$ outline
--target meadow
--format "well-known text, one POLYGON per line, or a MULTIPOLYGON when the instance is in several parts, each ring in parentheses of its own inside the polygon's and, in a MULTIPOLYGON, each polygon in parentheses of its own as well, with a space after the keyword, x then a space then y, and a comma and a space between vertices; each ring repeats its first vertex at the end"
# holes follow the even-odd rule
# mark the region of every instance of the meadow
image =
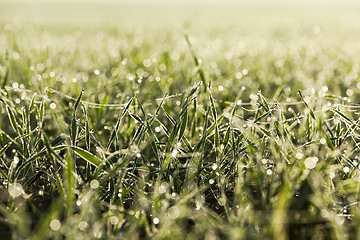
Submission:
POLYGON ((360 5, 344 5, 248 5, 152 5, 55 2, 1 1, 0 9, 0 239, 338 239, 360 239, 360 171, 360 126, 358 98, 360 94, 360 5))

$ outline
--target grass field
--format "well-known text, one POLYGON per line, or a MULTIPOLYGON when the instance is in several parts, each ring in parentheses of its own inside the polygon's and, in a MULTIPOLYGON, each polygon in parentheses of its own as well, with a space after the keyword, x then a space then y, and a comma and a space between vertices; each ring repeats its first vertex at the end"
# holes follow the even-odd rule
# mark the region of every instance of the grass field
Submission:
POLYGON ((284 239, 360 239, 360 177, 359 173, 360 125, 358 100, 360 96, 360 5, 352 4, 237 4, 126 4, 85 2, 0 1, 0 213, 0 239, 284 239))

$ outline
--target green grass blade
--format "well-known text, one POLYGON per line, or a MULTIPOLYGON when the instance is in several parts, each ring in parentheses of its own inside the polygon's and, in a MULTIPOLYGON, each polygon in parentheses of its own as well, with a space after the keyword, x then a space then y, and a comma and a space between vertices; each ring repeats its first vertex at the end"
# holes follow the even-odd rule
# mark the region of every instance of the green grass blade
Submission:
POLYGON ((114 129, 112 132, 106 148, 107 152, 109 150, 111 145, 115 138, 120 126, 121 122, 122 119, 125 114, 128 110, 130 106, 134 99, 134 97, 131 97, 131 98, 126 105, 122 113, 118 119, 114 129))
POLYGON ((182 117, 182 119, 180 127, 179 138, 177 139, 181 140, 183 138, 186 128, 188 120, 188 112, 187 109, 182 117))
POLYGON ((78 130, 76 120, 76 111, 80 103, 82 95, 84 91, 85 90, 82 90, 78 98, 75 103, 73 113, 73 117, 71 123, 71 135, 70 133, 72 140, 72 145, 76 145, 77 134, 78 130))
POLYGON ((97 157, 91 153, 79 147, 75 146, 70 146, 68 147, 72 150, 79 156, 86 161, 93 165, 97 167, 102 163, 102 160, 97 157))

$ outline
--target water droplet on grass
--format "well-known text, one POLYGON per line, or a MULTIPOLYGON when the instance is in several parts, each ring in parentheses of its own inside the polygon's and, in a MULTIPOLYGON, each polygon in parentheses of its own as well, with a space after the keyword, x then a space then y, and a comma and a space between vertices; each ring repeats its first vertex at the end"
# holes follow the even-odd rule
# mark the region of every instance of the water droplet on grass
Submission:
POLYGON ((99 182, 95 179, 90 182, 90 187, 93 189, 95 189, 99 187, 99 182))
POLYGON ((41 72, 44 71, 45 67, 43 64, 37 64, 36 69, 41 72))
POLYGON ((250 99, 254 101, 257 101, 259 97, 257 96, 259 95, 254 94, 250 94, 250 99))
POLYGON ((305 163, 306 168, 311 169, 315 168, 316 167, 317 159, 318 158, 313 157, 309 157, 307 158, 306 158, 304 163, 305 163))
POLYGON ((143 65, 146 67, 150 67, 152 64, 151 60, 150 59, 146 59, 143 61, 143 65))
POLYGON ((95 233, 94 231, 94 237, 99 238, 101 238, 102 234, 100 231, 96 231, 95 233))
POLYGON ((84 221, 81 221, 78 226, 81 231, 83 231, 88 227, 88 223, 84 221))
POLYGON ((173 149, 172 156, 173 157, 175 158, 177 156, 178 152, 178 151, 176 148, 174 151, 173 149))
POLYGON ((347 97, 348 96, 352 96, 353 94, 353 90, 351 89, 347 89, 346 92, 347 97))
POLYGON ((219 167, 218 166, 215 162, 212 166, 212 169, 215 170, 219 167))
POLYGON ((163 184, 161 185, 160 185, 159 189, 159 193, 162 194, 166 193, 166 188, 163 184))
POLYGON ((57 231, 61 228, 61 224, 59 220, 57 219, 53 219, 50 223, 50 227, 53 231, 57 231))
POLYGON ((159 222, 159 218, 155 218, 154 217, 153 222, 155 225, 159 224, 160 220, 159 222))
POLYGON ((237 79, 241 79, 243 75, 242 74, 241 72, 237 72, 235 75, 236 80, 237 79))
POLYGON ((20 54, 16 52, 15 51, 12 55, 13 59, 17 60, 18 59, 20 58, 20 54))
POLYGON ((166 65, 164 64, 160 64, 159 66, 159 70, 162 71, 162 72, 166 70, 166 65))
POLYGON ((301 159, 305 156, 300 152, 299 152, 297 153, 296 154, 296 158, 300 160, 301 159))
POLYGON ((224 206, 226 203, 226 199, 224 198, 220 198, 219 197, 218 202, 220 206, 224 206))
POLYGON ((109 217, 111 218, 109 219, 111 224, 114 225, 116 225, 118 222, 118 217, 114 216, 111 216, 113 217, 109 217))
POLYGON ((14 159, 13 163, 16 165, 18 164, 20 160, 19 157, 15 156, 14 159))
POLYGON ((23 195, 24 191, 22 185, 18 183, 9 183, 8 187, 8 191, 11 197, 12 196, 14 198, 19 197, 22 193, 23 195))
POLYGON ((55 109, 56 108, 56 104, 55 103, 51 103, 50 106, 51 109, 55 109))
POLYGON ((12 85, 13 88, 18 88, 19 86, 20 85, 16 82, 12 83, 12 85))
POLYGON ((176 206, 174 206, 170 208, 168 212, 168 215, 170 219, 177 219, 180 215, 180 211, 178 207, 176 206))

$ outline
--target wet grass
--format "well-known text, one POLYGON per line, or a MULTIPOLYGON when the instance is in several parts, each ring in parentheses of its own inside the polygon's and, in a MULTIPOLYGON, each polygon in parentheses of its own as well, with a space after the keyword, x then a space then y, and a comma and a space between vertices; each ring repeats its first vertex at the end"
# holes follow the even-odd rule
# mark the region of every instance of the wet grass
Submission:
POLYGON ((35 23, 1 21, 0 82, 0 179, 0 230, 2 238, 25 239, 151 239, 353 239, 359 237, 360 209, 358 205, 359 189, 359 98, 360 47, 358 43, 359 31, 356 24, 340 25, 357 16, 349 15, 335 22, 344 28, 335 28, 326 18, 315 22, 280 22, 275 21, 251 31, 256 22, 216 24, 199 29, 197 24, 188 23, 178 28, 160 27, 124 28, 113 23, 103 25, 35 23))

